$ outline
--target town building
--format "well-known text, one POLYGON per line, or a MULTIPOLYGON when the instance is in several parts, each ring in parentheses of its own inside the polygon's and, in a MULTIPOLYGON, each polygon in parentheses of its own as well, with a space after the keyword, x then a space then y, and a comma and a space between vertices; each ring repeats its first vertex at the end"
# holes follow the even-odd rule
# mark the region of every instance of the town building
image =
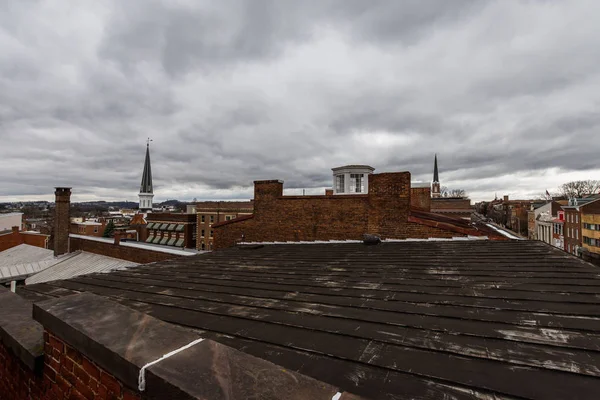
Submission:
MULTIPOLYGON (((552 201, 548 201, 547 203, 534 209, 535 216, 535 238, 548 244, 555 246, 556 243, 554 239, 555 229, 555 221, 558 217, 558 213, 562 210, 561 206, 558 202, 552 201)), ((533 204, 532 207, 536 207, 533 204)))
POLYGON ((426 208, 431 195, 429 188, 418 187, 413 190, 409 172, 368 174, 368 192, 353 195, 335 194, 335 190, 328 190, 324 196, 283 196, 283 182, 278 180, 254 181, 254 207, 253 214, 222 222, 212 225, 214 236, 214 250, 231 246, 239 242, 306 241, 333 240, 361 240, 364 234, 378 235, 383 238, 403 239, 412 238, 445 238, 474 236, 498 238, 505 238, 489 227, 470 223, 462 219, 437 214, 426 208), (427 198, 419 200, 412 197, 420 195, 427 198))
POLYGON ((19 226, 14 226, 8 231, 0 232, 0 252, 24 244, 31 246, 47 249, 49 244, 49 235, 33 231, 25 231, 19 230, 19 226))
POLYGON ((582 245, 584 252, 591 253, 595 263, 599 263, 600 259, 600 198, 597 198, 580 207, 582 228, 582 245))
POLYGON ((157 244, 174 247, 196 249, 197 241, 197 237, 196 228, 197 224, 195 215, 191 214, 161 213, 153 213, 147 215, 145 219, 147 223, 146 228, 147 236, 144 240, 143 236, 140 240, 150 244, 157 244))
POLYGON ((51 397, 49 393, 67 393, 70 398, 189 399, 389 400, 394 399, 596 399, 600 390, 600 358, 597 353, 600 330, 596 317, 600 288, 597 268, 548 245, 532 241, 492 241, 432 240, 366 245, 362 243, 253 245, 152 264, 136 268, 19 287, 16 294, 0 290, 0 361, 0 393, 39 393, 39 397, 51 397), (167 358, 160 358, 176 350, 181 352, 167 358))
POLYGON ((106 226, 106 221, 103 219, 98 220, 100 221, 89 220, 85 217, 77 219, 71 219, 70 228, 70 233, 82 235, 91 236, 102 237, 104 233, 106 226))
POLYGON ((142 212, 151 212, 153 207, 153 188, 151 166, 150 160, 149 145, 150 140, 148 140, 147 145, 142 178, 140 187, 139 198, 139 210, 142 212))
POLYGON ((196 214, 197 218, 197 250, 213 250, 214 246, 214 234, 213 225, 223 222, 233 220, 239 217, 252 215, 254 207, 253 201, 207 201, 203 202, 197 202, 192 209, 196 214))
POLYGON ((581 256, 583 239, 582 230, 582 208, 586 206, 589 203, 596 200, 595 196, 585 198, 575 198, 569 199, 568 205, 562 207, 565 213, 564 232, 564 250, 573 255, 581 256))

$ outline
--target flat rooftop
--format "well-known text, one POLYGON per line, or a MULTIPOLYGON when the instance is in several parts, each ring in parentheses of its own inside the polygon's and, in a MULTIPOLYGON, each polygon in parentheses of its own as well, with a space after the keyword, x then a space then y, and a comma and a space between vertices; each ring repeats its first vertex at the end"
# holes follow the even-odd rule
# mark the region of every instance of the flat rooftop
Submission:
POLYGON ((201 335, 364 397, 374 399, 476 399, 528 398, 533 399, 598 399, 600 379, 600 269, 543 243, 527 241, 425 241, 386 243, 372 247, 361 244, 256 245, 171 260, 105 274, 97 274, 19 288, 17 293, 34 301, 81 292, 93 292, 160 319, 199 331, 201 335))

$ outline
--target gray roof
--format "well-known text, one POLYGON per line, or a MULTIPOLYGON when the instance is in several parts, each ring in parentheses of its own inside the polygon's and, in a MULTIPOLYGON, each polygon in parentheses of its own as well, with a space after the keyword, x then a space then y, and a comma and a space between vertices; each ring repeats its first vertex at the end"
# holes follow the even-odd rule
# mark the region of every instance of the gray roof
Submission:
POLYGON ((122 270, 139 264, 132 262, 96 254, 80 251, 74 253, 60 261, 25 280, 26 285, 53 281, 72 278, 78 276, 96 273, 104 273, 117 270, 122 270))
POLYGON ((57 262, 51 250, 25 244, 22 244, 0 252, 0 282, 4 282, 19 279, 38 272, 52 265, 57 262))
POLYGON ((0 267, 4 267, 21 264, 36 262, 44 260, 53 259, 54 255, 52 250, 42 248, 25 244, 22 244, 0 252, 0 267))
POLYGON ((35 301, 87 291, 109 298, 160 319, 200 331, 202 337, 216 341, 372 400, 411 399, 597 399, 600 392, 600 318, 600 269, 547 244, 529 241, 481 241, 436 241, 385 243, 375 246, 356 244, 267 245, 237 248, 140 266, 131 269, 18 288, 18 293, 35 301))
POLYGON ((140 189, 140 193, 153 193, 152 177, 151 168, 149 149, 149 144, 147 144, 147 147, 141 184, 140 189))

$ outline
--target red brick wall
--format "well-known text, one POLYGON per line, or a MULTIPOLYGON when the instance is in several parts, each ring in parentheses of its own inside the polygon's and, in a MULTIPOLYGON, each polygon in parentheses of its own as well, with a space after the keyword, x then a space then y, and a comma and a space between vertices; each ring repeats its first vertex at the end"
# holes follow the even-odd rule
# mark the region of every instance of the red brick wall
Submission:
POLYGON ((0 398, 4 400, 38 399, 43 392, 43 381, 42 377, 37 376, 9 349, 0 341, 0 398))
POLYGON ((8 249, 19 245, 24 243, 23 238, 21 234, 13 231, 13 232, 1 235, 0 236, 0 252, 8 249))
POLYGON ((36 234, 21 233, 21 235, 23 239, 23 243, 26 244, 42 248, 47 248, 48 241, 50 237, 46 235, 36 234))
POLYGON ((106 224, 98 225, 86 225, 75 223, 71 223, 70 228, 70 233, 98 237, 102 237, 106 228, 106 224))
POLYGON ((456 210, 458 209, 471 210, 472 208, 470 199, 448 199, 441 198, 435 199, 431 202, 431 209, 433 213, 437 210, 456 210))
POLYGON ((108 243, 71 237, 70 240, 70 248, 71 252, 79 250, 134 262, 143 264, 147 263, 167 260, 177 258, 181 256, 173 254, 120 245, 116 245, 112 243, 108 243))
POLYGON ((410 172, 374 174, 369 175, 369 193, 365 195, 305 196, 283 196, 283 183, 279 181, 255 181, 255 202, 254 217, 246 220, 214 226, 214 237, 215 249, 220 249, 232 246, 243 238, 246 242, 292 241, 337 240, 360 240, 365 233, 377 234, 384 238, 418 238, 463 236, 458 233, 415 223, 409 223, 408 218, 411 202, 410 172))
POLYGON ((49 400, 65 400, 69 399, 86 400, 128 400, 141 399, 138 393, 127 388, 109 373, 98 366, 92 361, 51 333, 46 331, 44 335, 44 365, 40 376, 35 374, 10 350, 0 343, 0 398, 4 400, 40 399, 49 400))
POLYGON ((21 244, 26 244, 34 246, 43 248, 47 248, 47 242, 48 236, 44 235, 30 234, 20 232, 16 232, 12 232, 7 234, 0 235, 0 251, 3 251, 21 244))
POLYGON ((264 241, 296 241, 361 239, 366 230, 368 216, 367 197, 363 195, 348 196, 287 196, 270 202, 269 206, 261 210, 251 219, 214 228, 214 238, 215 248, 222 248, 234 245, 244 234, 244 240, 253 242, 264 241))
POLYGON ((425 211, 431 211, 431 189, 428 187, 425 188, 411 188, 411 207, 419 209, 425 211))

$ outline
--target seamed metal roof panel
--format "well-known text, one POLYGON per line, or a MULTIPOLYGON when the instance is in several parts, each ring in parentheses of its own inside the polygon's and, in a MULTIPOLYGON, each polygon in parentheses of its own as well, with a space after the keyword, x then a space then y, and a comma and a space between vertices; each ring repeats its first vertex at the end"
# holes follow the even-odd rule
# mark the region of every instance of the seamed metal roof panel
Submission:
POLYGON ((83 252, 76 252, 66 259, 61 261, 26 279, 26 285, 53 281, 57 280, 68 279, 78 276, 96 273, 104 273, 112 271, 126 269, 140 264, 97 254, 83 252))

